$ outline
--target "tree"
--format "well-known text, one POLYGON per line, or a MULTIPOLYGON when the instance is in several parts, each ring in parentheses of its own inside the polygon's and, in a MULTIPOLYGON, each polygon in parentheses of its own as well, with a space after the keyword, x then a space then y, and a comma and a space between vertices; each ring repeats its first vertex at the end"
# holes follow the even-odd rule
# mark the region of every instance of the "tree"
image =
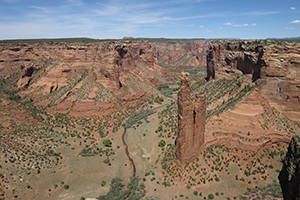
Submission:
POLYGON ((111 147, 112 145, 112 143, 110 139, 105 139, 104 141, 103 139, 103 144, 107 147, 111 147))
POLYGON ((69 189, 69 185, 64 185, 65 190, 66 189, 69 189))
POLYGON ((122 179, 120 178, 113 178, 111 181, 110 188, 109 192, 105 195, 98 197, 98 200, 108 200, 106 199, 113 200, 138 200, 145 196, 145 187, 143 183, 139 184, 139 182, 140 178, 137 176, 130 178, 130 183, 128 183, 127 188, 126 190, 124 187, 125 185, 122 184, 122 179))
POLYGON ((208 199, 214 199, 214 195, 213 194, 209 194, 208 197, 208 199))
POLYGON ((158 143, 159 148, 160 147, 164 147, 166 143, 164 140, 160 140, 158 143))

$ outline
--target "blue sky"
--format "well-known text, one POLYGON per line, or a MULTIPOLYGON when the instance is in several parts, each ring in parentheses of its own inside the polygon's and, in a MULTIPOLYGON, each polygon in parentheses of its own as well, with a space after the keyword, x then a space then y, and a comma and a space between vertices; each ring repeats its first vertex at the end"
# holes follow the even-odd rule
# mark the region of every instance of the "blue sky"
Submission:
POLYGON ((300 0, 196 0, 107 0, 0 0, 0 39, 56 38, 71 37, 87 37, 103 39, 108 38, 112 38, 119 39, 125 36, 158 38, 162 37, 169 38, 230 38, 253 39, 262 39, 270 37, 295 37, 300 36, 300 0))

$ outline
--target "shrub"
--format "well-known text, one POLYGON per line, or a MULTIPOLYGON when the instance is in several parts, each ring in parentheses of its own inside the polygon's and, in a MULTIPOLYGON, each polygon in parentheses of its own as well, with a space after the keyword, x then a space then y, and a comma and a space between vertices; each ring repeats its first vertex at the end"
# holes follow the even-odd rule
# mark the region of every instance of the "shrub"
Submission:
POLYGON ((167 180, 163 183, 165 186, 165 187, 169 186, 170 188, 171 184, 169 180, 167 180))
POLYGON ((112 145, 112 143, 110 139, 105 139, 104 141, 103 139, 103 144, 107 147, 111 147, 112 145))
POLYGON ((208 199, 214 199, 214 195, 213 194, 209 194, 208 197, 208 199))
POLYGON ((160 140, 158 144, 159 147, 164 147, 166 143, 164 140, 160 140))
POLYGON ((162 125, 159 126, 157 131, 162 131, 163 129, 162 125))
POLYGON ((198 195, 198 192, 196 191, 193 192, 194 195, 198 195))
POLYGON ((10 100, 15 100, 13 101, 19 102, 21 98, 19 95, 12 95, 8 97, 10 100))
POLYGON ((161 104, 164 100, 164 98, 162 97, 156 97, 154 101, 155 102, 159 104, 161 104))
POLYGON ((65 190, 66 189, 69 189, 69 185, 64 185, 65 190))
POLYGON ((101 185, 102 187, 106 185, 106 181, 103 180, 101 183, 101 185))
POLYGON ((167 85, 161 85, 163 86, 159 86, 158 89, 160 91, 163 89, 169 88, 169 86, 167 85))

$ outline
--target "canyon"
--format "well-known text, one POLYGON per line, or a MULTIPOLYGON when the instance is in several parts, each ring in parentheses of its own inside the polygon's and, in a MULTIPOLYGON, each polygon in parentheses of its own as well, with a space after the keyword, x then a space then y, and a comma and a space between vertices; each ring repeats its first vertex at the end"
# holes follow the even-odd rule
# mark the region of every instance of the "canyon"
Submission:
POLYGON ((22 44, 10 46, 5 44, 1 45, 0 66, 2 78, 6 80, 11 78, 16 80, 14 76, 20 76, 17 82, 17 88, 11 88, 19 91, 18 94, 23 98, 30 98, 34 100, 35 105, 45 107, 48 105, 53 105, 48 111, 54 113, 64 113, 68 112, 74 116, 83 114, 81 110, 90 115, 100 115, 97 108, 103 107, 102 112, 111 108, 109 105, 113 105, 118 108, 116 101, 119 97, 122 102, 130 102, 135 100, 139 101, 142 97, 157 94, 153 87, 173 82, 172 78, 177 75, 174 71, 178 66, 205 67, 205 49, 208 44, 208 41, 188 42, 182 42, 173 44, 156 42, 154 43, 139 41, 134 42, 130 41, 112 42, 96 44, 73 44, 61 43, 54 45, 32 44, 22 44))
MULTIPOLYGON (((80 42, 0 43, 0 117, 1 195, 9 199, 78 199, 82 197, 95 197, 109 193, 111 180, 116 177, 122 178, 124 183, 131 181, 132 172, 146 188, 145 198, 153 198, 157 196, 161 199, 183 198, 196 199, 214 195, 214 199, 261 198, 283 199, 277 176, 294 176, 290 168, 297 165, 294 160, 298 142, 297 135, 300 131, 299 121, 300 59, 299 44, 280 41, 262 40, 242 41, 216 40, 127 39, 123 40, 80 42), (273 187, 279 194, 267 194, 264 187, 273 187), (104 145, 103 140, 111 140, 111 147, 104 145)), ((292 179, 287 180, 280 178, 284 184, 295 184, 292 179)))

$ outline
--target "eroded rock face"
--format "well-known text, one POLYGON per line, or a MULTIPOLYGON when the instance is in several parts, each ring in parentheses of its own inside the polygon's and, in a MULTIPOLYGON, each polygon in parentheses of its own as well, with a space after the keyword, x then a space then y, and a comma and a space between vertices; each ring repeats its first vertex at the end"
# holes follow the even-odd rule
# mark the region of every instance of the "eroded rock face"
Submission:
POLYGON ((260 94, 280 105, 284 105, 284 107, 275 107, 282 112, 288 112, 293 111, 300 112, 300 45, 296 43, 287 43, 283 42, 279 44, 275 44, 270 41, 219 41, 210 44, 207 54, 207 79, 214 78, 218 70, 218 74, 234 73, 234 70, 240 70, 242 73, 251 77, 253 82, 255 81, 259 87, 260 94))
POLYGON ((165 66, 177 67, 181 66, 204 67, 206 66, 206 59, 205 59, 208 46, 210 42, 209 40, 197 40, 193 41, 189 41, 183 42, 183 41, 176 43, 160 42, 154 43, 152 44, 154 48, 154 55, 157 60, 158 64, 165 66))
POLYGON ((19 90, 18 94, 23 98, 30 98, 34 100, 37 106, 46 106, 54 103, 54 110, 58 112, 77 111, 81 102, 91 102, 89 101, 101 102, 102 107, 106 108, 105 102, 121 100, 122 103, 138 102, 150 95, 158 95, 159 93, 155 88, 160 85, 169 84, 173 84, 174 75, 178 76, 179 72, 173 69, 181 66, 200 67, 205 67, 205 49, 207 48, 209 41, 175 41, 170 43, 164 42, 132 41, 116 41, 88 44, 73 43, 75 44, 62 43, 48 44, 0 44, 0 79, 7 79, 14 80, 19 90))
POLYGON ((195 94, 195 103, 192 102, 190 94, 191 92, 191 84, 190 79, 188 73, 182 73, 181 82, 180 88, 178 94, 178 135, 176 139, 176 153, 177 163, 179 166, 187 162, 191 162, 199 156, 200 150, 201 145, 204 144, 204 137, 206 116, 206 112, 205 95, 195 94))
POLYGON ((295 134, 297 135, 294 135, 291 141, 285 158, 283 162, 283 166, 278 178, 279 178, 283 194, 284 199, 287 200, 296 200, 300 199, 300 134, 295 134))

